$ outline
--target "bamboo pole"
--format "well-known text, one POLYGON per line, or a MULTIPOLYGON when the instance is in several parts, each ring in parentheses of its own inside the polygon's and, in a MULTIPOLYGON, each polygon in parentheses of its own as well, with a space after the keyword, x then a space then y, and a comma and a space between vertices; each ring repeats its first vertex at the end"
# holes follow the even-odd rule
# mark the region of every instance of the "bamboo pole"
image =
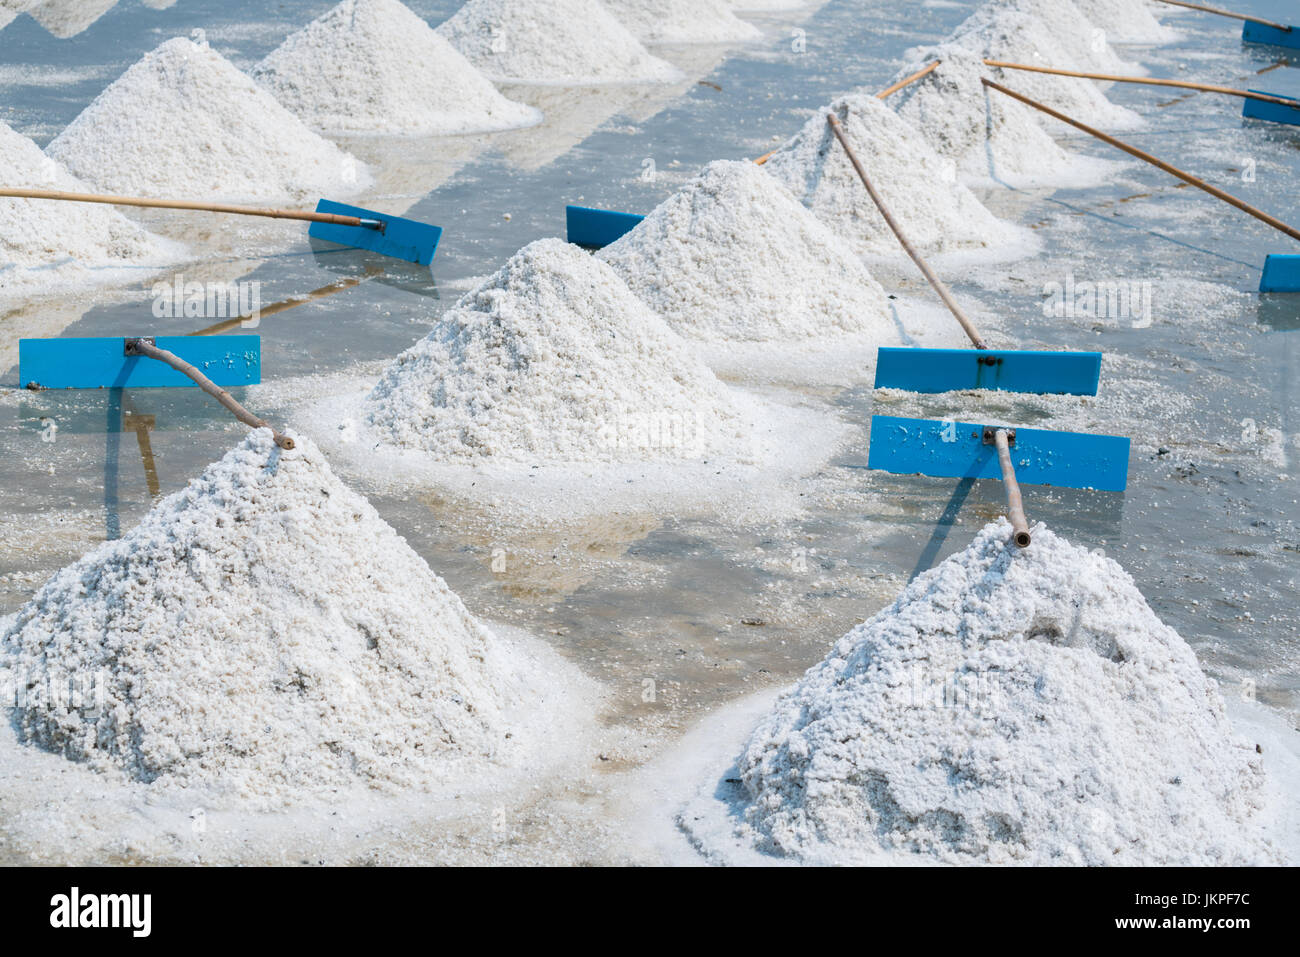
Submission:
POLYGON ((987 79, 982 79, 983 84, 1008 96, 1066 123, 1164 171, 1191 185, 1196 187, 1252 216, 1295 239, 1300 240, 1300 231, 1225 191, 1156 157, 1025 96, 987 79))
POLYGON ((957 303, 949 290, 907 238, 868 177, 866 172, 849 142, 838 117, 832 113, 828 113, 827 121, 846 153, 872 200, 903 248, 921 271, 932 287, 952 313, 975 347, 980 350, 988 349, 987 345, 971 321, 957 303))
POLYGON ((268 422, 253 415, 227 392, 216 385, 194 366, 169 351, 158 348, 150 337, 126 338, 126 354, 145 356, 162 362, 191 379, 205 392, 214 398, 241 422, 253 428, 266 428, 272 431, 276 445, 285 450, 293 449, 295 444, 293 439, 274 429, 268 422))
MULTIPOLYGON (((941 64, 942 60, 935 60, 928 64, 920 70, 902 79, 879 93, 875 94, 877 98, 883 100, 925 77, 931 73, 941 64)), ((754 161, 758 165, 764 165, 777 150, 773 150, 754 161)))
POLYGON ((883 100, 925 77, 931 73, 941 64, 942 60, 934 60, 921 69, 897 82, 876 94, 877 98, 883 100))
POLYGON ((1247 90, 1241 90, 1233 87, 1167 79, 1159 79, 1084 72, 985 59, 985 65, 997 68, 1031 72, 1101 81, 1131 83, 1154 86, 1169 87, 1230 95, 1288 106, 1300 110, 1300 101, 1283 97, 1257 93, 1247 90))
POLYGON ((1009 450, 1010 440, 1014 433, 1000 427, 994 431, 993 438, 997 453, 1008 504, 1009 518, 1013 527, 1013 540, 1018 547, 1024 548, 1032 544, 1026 516, 1024 511, 1021 491, 1015 473, 1009 450))
POLYGON ((0 197, 37 199, 169 209, 191 210, 307 221, 349 226, 361 226, 378 229, 382 227, 381 221, 337 214, 281 209, 249 207, 226 204, 203 203, 195 201, 169 200, 24 188, 0 188, 0 197))
POLYGON ((1158 0, 1166 4, 1248 22, 1253 22, 1287 32, 1291 31, 1293 27, 1254 16, 1237 13, 1219 8, 1190 2, 1186 0, 1158 0))

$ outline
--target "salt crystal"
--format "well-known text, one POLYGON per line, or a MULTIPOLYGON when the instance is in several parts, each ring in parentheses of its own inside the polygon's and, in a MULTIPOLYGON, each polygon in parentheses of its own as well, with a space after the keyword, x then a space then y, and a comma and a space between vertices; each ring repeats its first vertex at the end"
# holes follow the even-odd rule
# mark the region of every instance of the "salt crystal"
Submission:
POLYGON ((893 605, 850 632, 777 703, 749 740, 739 764, 749 802, 742 829, 768 852, 818 860, 867 858, 886 852, 922 855, 946 862, 1153 866, 1269 863, 1276 854, 1256 822, 1264 773, 1252 747, 1234 738, 1216 685, 1201 672, 1194 653, 1176 632, 1158 620, 1121 566, 1038 527, 1028 550, 1009 544, 1010 524, 1001 520, 986 527, 969 547, 910 583, 893 605))
POLYGON ((71 679, 86 679, 81 701, 58 702, 51 694, 28 696, 12 714, 22 740, 100 769, 121 768, 131 778, 159 788, 193 787, 256 804, 279 805, 325 789, 361 785, 389 791, 419 786, 441 775, 456 759, 492 757, 511 731, 504 712, 525 693, 496 639, 363 498, 341 483, 310 439, 296 435, 296 449, 281 451, 268 430, 257 430, 183 490, 163 500, 125 538, 105 543, 52 577, 20 612, 1 640, 10 668, 38 688, 66 688, 71 679))
POLYGON ((603 0, 604 6, 612 13, 644 43, 688 44, 693 43, 726 43, 759 39, 762 35, 759 29, 736 16, 727 0, 603 0))
POLYGON ((367 400, 371 425, 390 443, 423 450, 443 460, 553 461, 590 462, 696 457, 713 450, 734 448, 746 429, 728 391, 675 332, 628 289, 610 267, 575 246, 553 239, 531 243, 445 314, 429 335, 391 363, 367 400))
POLYGON ((678 69, 650 54, 638 39, 597 0, 470 0, 456 14, 436 29, 492 81, 568 85, 593 85, 605 83, 671 83, 683 78, 678 69))
POLYGON ((215 51, 183 37, 167 41, 136 63, 101 93, 47 148, 48 153, 94 187, 106 191, 169 198, 278 202, 302 202, 323 196, 357 194, 371 182, 369 171, 347 153, 309 130, 297 117, 215 51))
POLYGON ((848 244, 802 206, 786 189, 753 162, 720 161, 710 164, 696 180, 661 204, 631 231, 599 253, 639 297, 653 307, 679 334, 694 339, 759 341, 809 339, 836 333, 854 333, 866 343, 895 344, 897 337, 884 292, 848 244))
MULTIPOLYGON (((0 297, 29 293, 47 293, 129 278, 131 269, 147 272, 184 256, 184 247, 146 232, 111 206, 32 199, 2 198, 0 204, 0 297)), ((42 152, 35 143, 0 122, 0 179, 6 186, 88 193, 91 189, 42 152)))
POLYGON ((441 135, 486 132, 536 125, 543 119, 540 111, 507 99, 446 40, 398 0, 345 0, 288 38, 253 69, 252 77, 309 126, 331 132, 441 135))
POLYGON ((958 179, 955 163, 938 155, 917 131, 874 96, 852 94, 816 112, 799 133, 773 154, 764 167, 823 221, 851 242, 858 253, 877 256, 902 255, 902 250, 825 120, 828 113, 837 113, 848 138, 874 185, 911 242, 922 250, 945 252, 964 250, 1006 251, 1025 245, 1021 230, 993 216, 958 179))

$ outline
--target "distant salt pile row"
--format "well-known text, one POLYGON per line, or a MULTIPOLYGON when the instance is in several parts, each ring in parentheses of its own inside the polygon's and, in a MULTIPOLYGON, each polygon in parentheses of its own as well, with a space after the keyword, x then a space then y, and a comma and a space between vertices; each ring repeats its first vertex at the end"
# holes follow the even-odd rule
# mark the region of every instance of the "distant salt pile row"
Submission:
MULTIPOLYGON (((952 38, 953 43, 963 46, 982 57, 994 60, 1091 72, 1102 72, 1072 54, 1081 48, 1082 39, 1077 37, 1069 44, 1060 42, 1044 20, 1031 13, 989 4, 980 8, 958 27, 952 38)), ((1111 102, 1094 81, 1014 70, 998 70, 1000 83, 1086 123, 1108 129, 1136 129, 1144 125, 1141 117, 1131 110, 1111 102)), ((1044 115, 1039 121, 1054 133, 1063 130, 1062 124, 1044 115)))
POLYGON ((278 100, 313 129, 342 133, 391 133, 437 135, 487 132, 535 125, 543 120, 540 111, 507 99, 439 34, 397 0, 345 0, 289 38, 255 67, 251 75, 278 100))
POLYGON ((999 93, 986 90, 981 81, 986 77, 994 80, 994 70, 984 65, 979 55, 952 43, 915 51, 916 61, 899 72, 898 80, 911 75, 928 63, 938 60, 938 68, 895 95, 890 102, 899 116, 914 127, 936 153, 953 161, 963 182, 982 185, 991 181, 1019 188, 1050 185, 1078 186, 1114 166, 1106 161, 1073 155, 1062 149, 1039 122, 1037 112, 999 93))
POLYGON ((386 790, 416 787, 445 775, 458 759, 490 758, 506 745, 511 732, 506 710, 525 693, 512 661, 493 636, 365 500, 340 482, 312 442, 298 435, 294 451, 278 450, 268 430, 258 430, 184 489, 159 503, 127 537, 100 546, 47 581, 0 639, 12 668, 39 687, 66 687, 73 676, 98 675, 104 698, 99 707, 73 708, 33 696, 12 712, 22 740, 100 769, 120 768, 134 780, 154 785, 199 788, 242 801, 273 806, 324 790, 360 785, 386 790))
POLYGON ((1253 746, 1235 740, 1214 682, 1204 676, 1190 647, 1152 612, 1127 574, 1116 563, 1037 528, 1029 550, 1009 546, 1010 525, 1004 521, 986 527, 971 546, 912 582, 893 605, 849 633, 779 701, 755 731, 738 764, 749 802, 743 830, 766 851, 808 860, 853 860, 888 852, 922 855, 950 863, 1117 865, 1218 865, 1271 863, 1275 858, 1255 819, 1263 777, 1253 746))
POLYGON ((460 300, 425 338, 391 363, 367 400, 369 421, 388 442, 429 452, 437 459, 466 461, 490 457, 500 461, 635 461, 661 457, 689 457, 736 448, 746 429, 729 393, 666 322, 632 294, 610 267, 576 247, 557 240, 540 240, 522 249, 498 272, 460 300), (674 430, 672 444, 646 447, 636 439, 641 418, 648 416, 674 430))
POLYGON ((1080 11, 1094 23, 1106 31, 1107 38, 1113 43, 1154 44, 1173 42, 1179 35, 1177 31, 1161 24, 1154 13, 1156 5, 1144 0, 1073 0, 1080 11))
POLYGON ((590 85, 606 83, 671 83, 683 77, 676 67, 650 54, 633 33, 597 0, 471 0, 436 30, 488 77, 495 82, 536 83, 562 85, 590 85))
POLYGON ((127 194, 240 201, 303 202, 323 195, 344 196, 358 193, 371 182, 369 171, 349 154, 314 133, 269 94, 212 49, 181 37, 164 42, 106 88, 48 147, 48 153, 98 190, 127 194))
POLYGON ((854 94, 840 98, 812 118, 794 138, 774 153, 764 168, 820 219, 846 238, 861 255, 892 256, 900 253, 898 242, 875 206, 841 146, 828 127, 826 112, 838 114, 849 140, 903 230, 917 247, 934 252, 989 251, 1022 247, 1026 241, 1022 231, 992 215, 958 179, 954 162, 937 154, 917 131, 874 96, 854 94))
POLYGON ((762 36, 759 29, 736 16, 728 0, 603 0, 604 6, 612 13, 644 43, 685 44, 698 43, 724 43, 754 40, 762 36))
MULTIPOLYGON (((121 270, 173 262, 185 253, 181 246, 146 232, 110 206, 7 198, 0 198, 0 296, 31 292, 46 292, 124 278, 121 270)), ((44 154, 35 143, 0 122, 0 180, 7 186, 85 192, 90 188, 44 154)))
POLYGON ((38 0, 34 3, 28 4, 26 12, 54 37, 64 39, 76 36, 84 31, 117 4, 118 0, 38 0))
POLYGON ((852 333, 873 344, 894 344, 896 337, 885 294, 849 245, 809 212, 778 182, 753 163, 720 161, 710 164, 697 180, 665 201, 631 231, 599 254, 641 299, 657 311, 679 334, 692 339, 744 341, 805 340, 836 333, 852 333))

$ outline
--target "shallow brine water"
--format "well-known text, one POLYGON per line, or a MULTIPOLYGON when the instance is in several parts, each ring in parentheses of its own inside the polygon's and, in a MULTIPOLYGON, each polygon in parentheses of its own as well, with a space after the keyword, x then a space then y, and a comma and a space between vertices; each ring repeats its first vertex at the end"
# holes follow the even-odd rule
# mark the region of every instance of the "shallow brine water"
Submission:
MULTIPOLYGON (((966 393, 935 396, 875 392, 852 364, 774 356, 721 366, 724 378, 838 422, 851 434, 830 461, 747 495, 674 503, 651 477, 590 515, 556 505, 554 497, 476 495, 473 488, 398 483, 363 467, 337 466, 481 618, 517 626, 541 637, 605 688, 604 725, 569 773, 510 805, 506 839, 492 800, 436 814, 403 836, 343 838, 218 854, 252 860, 654 860, 654 842, 610 836, 623 806, 618 782, 725 703, 792 682, 850 627, 885 607, 909 578, 961 547, 1004 507, 1001 484, 887 476, 865 468, 871 414, 996 421, 1129 436, 1133 441, 1128 491, 1120 495, 1027 487, 1027 512, 1078 544, 1104 549, 1130 572, 1157 614, 1184 637, 1228 698, 1256 698, 1294 726, 1300 709, 1300 508, 1300 299, 1255 293, 1265 254, 1293 251, 1287 238, 1136 162, 1094 189, 977 191, 993 212, 1035 230, 1043 249, 1030 259, 950 270, 956 292, 1000 345, 1103 350, 1102 393, 1095 399, 966 393), (1150 314, 1046 314, 1054 292, 1091 282, 1136 284, 1150 314)), ((241 394, 270 419, 296 415, 303 399, 353 387, 418 339, 468 286, 534 239, 563 234, 566 202, 646 212, 715 158, 749 159, 777 146, 837 92, 888 84, 908 48, 941 40, 974 9, 974 3, 834 0, 791 13, 754 15, 764 40, 740 47, 656 48, 688 76, 674 87, 502 88, 547 112, 541 127, 492 135, 420 140, 348 138, 343 145, 380 169, 380 185, 359 201, 446 228, 432 271, 309 243, 301 227, 182 213, 141 216, 152 227, 214 252, 180 269, 186 280, 261 282, 263 385, 241 394)), ((182 487, 243 434, 196 391, 25 392, 17 378, 17 338, 199 332, 219 319, 155 319, 150 277, 137 283, 11 306, 0 321, 0 618, 17 610, 49 575, 97 543, 131 528, 158 497, 182 487)), ((182 0, 164 11, 123 0, 79 34, 60 40, 25 16, 0 31, 0 118, 45 146, 112 78, 166 38, 201 28, 214 48, 245 69, 332 3, 182 0)), ((1238 100, 1119 85, 1107 95, 1145 116, 1148 128, 1123 136, 1288 221, 1300 222, 1300 130, 1242 120, 1238 100)), ((1183 31, 1181 41, 1154 48, 1120 47, 1153 74, 1300 94, 1300 74, 1270 48, 1242 46, 1235 23, 1171 11, 1161 19, 1183 31)), ((934 305, 915 273, 903 263, 872 268, 896 301, 901 328, 933 318, 934 305)), ((124 840, 113 855, 209 860, 201 846, 144 852, 124 840)), ((411 0, 410 7, 433 24, 455 12, 457 0, 411 0)), ((1284 0, 1244 0, 1239 6, 1261 16, 1285 17, 1284 0)), ((1114 159, 1115 153, 1059 129, 1073 151, 1114 159)), ((0 859, 29 860, 31 845, 0 844, 0 859)), ((51 838, 48 859, 76 858, 51 838)))

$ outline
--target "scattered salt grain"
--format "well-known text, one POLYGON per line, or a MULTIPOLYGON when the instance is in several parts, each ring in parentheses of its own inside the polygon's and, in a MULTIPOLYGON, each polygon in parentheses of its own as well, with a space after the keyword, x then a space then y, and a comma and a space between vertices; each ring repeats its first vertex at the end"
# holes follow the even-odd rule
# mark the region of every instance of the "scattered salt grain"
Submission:
POLYGON ((609 266, 572 245, 553 239, 531 243, 446 313, 428 336, 391 363, 368 398, 369 421, 389 443, 423 450, 442 460, 609 462, 691 457, 737 446, 746 427, 727 390, 659 316, 633 295, 609 266))
POLYGON ((769 852, 816 860, 859 860, 886 853, 929 856, 945 862, 1101 865, 1212 865, 1274 862, 1275 853, 1255 821, 1264 775, 1253 748, 1233 737, 1220 695, 1182 638, 1155 616, 1123 568, 1103 555, 1074 546, 1039 526, 1028 550, 1009 545, 1009 522, 986 526, 971 546, 911 582, 892 606, 850 632, 776 704, 754 733, 739 763, 749 802, 742 830, 769 852))
POLYGON ((683 78, 678 68, 651 55, 631 31, 597 0, 471 0, 436 30, 493 81, 566 85, 596 85, 606 83, 671 83, 683 78))
POLYGON ((507 99, 436 31, 397 0, 345 0, 288 38, 253 69, 252 77, 309 126, 329 132, 418 134, 435 135, 487 132, 529 126, 541 122, 541 112, 507 99))
POLYGON ((73 679, 92 678, 78 707, 45 694, 27 698, 12 712, 22 740, 100 769, 121 768, 132 779, 160 788, 192 787, 250 804, 280 805, 326 789, 358 786, 389 790, 418 787, 438 777, 458 758, 489 758, 504 746, 511 729, 503 712, 523 694, 494 637, 364 499, 339 481, 313 443, 298 435, 294 451, 277 449, 268 430, 258 430, 183 490, 163 500, 124 538, 101 545, 45 583, 0 639, 10 668, 38 688, 66 688, 73 679))
POLYGON ((353 157, 309 130, 300 120, 214 50, 181 37, 167 41, 135 64, 101 93, 47 148, 48 153, 98 190, 166 198, 299 202, 325 195, 356 195, 370 183, 370 172, 353 157))
POLYGON ((690 339, 758 341, 808 339, 834 333, 855 333, 867 343, 895 344, 897 337, 884 292, 848 244, 808 211, 773 178, 751 162, 718 161, 709 165, 699 178, 661 204, 633 230, 599 253, 641 298, 661 314, 676 331, 690 339))
POLYGON ((850 142, 873 182, 910 241, 920 249, 935 252, 966 250, 1005 250, 1025 245, 1021 230, 993 216, 964 185, 959 183, 955 163, 937 154, 917 131, 874 96, 852 94, 816 112, 799 133, 772 155, 764 167, 823 221, 852 243, 858 253, 879 256, 903 255, 900 246, 874 204, 826 120, 827 112, 838 114, 850 142))

